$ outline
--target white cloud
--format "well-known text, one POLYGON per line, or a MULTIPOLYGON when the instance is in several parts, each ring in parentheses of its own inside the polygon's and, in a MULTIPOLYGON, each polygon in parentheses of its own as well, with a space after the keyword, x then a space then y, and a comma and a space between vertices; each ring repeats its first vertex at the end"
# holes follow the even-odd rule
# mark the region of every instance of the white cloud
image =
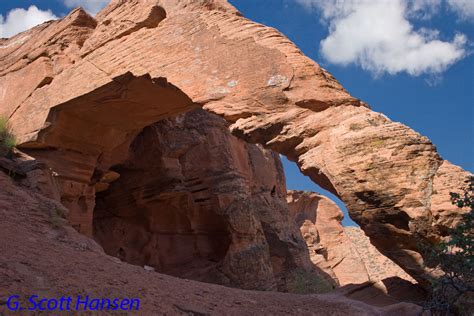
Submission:
POLYGON ((414 76, 425 74, 439 74, 446 70, 449 66, 461 59, 467 54, 465 49, 467 41, 466 35, 458 34, 450 41, 439 40, 439 31, 424 28, 415 30, 408 18, 427 18, 438 11, 441 4, 441 0, 296 0, 306 6, 319 9, 323 18, 329 25, 329 36, 321 41, 321 52, 324 58, 331 63, 343 65, 355 64, 377 75, 385 73, 394 74, 405 72, 414 76))
POLYGON ((406 0, 405 2, 407 15, 411 18, 428 19, 439 12, 442 4, 442 0, 406 0))
POLYGON ((462 19, 467 20, 471 19, 471 23, 474 18, 474 1, 472 0, 447 0, 447 2, 451 9, 459 15, 462 19))
POLYGON ((111 0, 64 0, 64 4, 68 7, 70 8, 81 7, 83 8, 91 14, 95 15, 98 12, 107 5, 110 1, 111 0))
POLYGON ((42 23, 46 21, 57 19, 57 17, 53 14, 51 10, 44 11, 39 9, 35 6, 30 6, 27 10, 20 8, 12 9, 7 15, 5 19, 2 14, 0 17, 0 37, 10 37, 16 34, 24 31, 32 27, 42 23))

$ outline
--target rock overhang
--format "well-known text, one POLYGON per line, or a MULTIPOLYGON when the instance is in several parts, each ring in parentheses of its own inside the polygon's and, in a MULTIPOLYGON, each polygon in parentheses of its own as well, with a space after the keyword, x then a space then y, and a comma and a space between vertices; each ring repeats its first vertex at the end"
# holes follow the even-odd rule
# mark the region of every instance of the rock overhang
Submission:
MULTIPOLYGON (((442 160, 429 140, 401 124, 394 123, 352 96, 325 70, 302 54, 297 47, 277 31, 241 17, 237 10, 224 1, 179 1, 169 0, 157 1, 135 0, 126 2, 114 1, 93 19, 76 10, 63 20, 46 24, 1 43, 5 47, 16 41, 22 54, 33 56, 30 62, 20 59, 15 51, 2 51, 5 65, 0 81, 1 113, 10 117, 10 123, 19 140, 19 148, 56 149, 91 154, 87 147, 98 149, 93 131, 81 138, 83 145, 75 145, 55 131, 67 130, 67 126, 59 127, 67 121, 54 119, 60 113, 73 116, 79 111, 93 119, 86 109, 93 106, 84 101, 89 97, 117 85, 117 78, 129 78, 143 88, 150 86, 132 97, 145 99, 159 81, 152 78, 164 78, 180 90, 187 104, 172 104, 173 109, 165 114, 153 105, 146 116, 151 121, 200 106, 227 119, 234 134, 252 143, 260 143, 297 161, 303 173, 340 196, 347 206, 351 215, 362 227, 380 249, 418 278, 424 273, 416 239, 431 241, 441 238, 437 232, 453 224, 462 212, 449 204, 448 192, 461 190, 464 178, 471 174, 442 160), (26 87, 11 84, 26 71, 36 69, 39 63, 43 69, 40 76, 25 81, 26 87), (44 39, 50 38, 54 30, 60 31, 54 39, 78 38, 68 49, 60 49, 44 39), (46 44, 40 55, 33 47, 39 41, 46 44), (27 91, 23 98, 14 97, 20 91, 27 91)), ((122 126, 128 123, 122 116, 133 102, 125 94, 126 102, 115 104, 108 116, 122 126)), ((125 129, 125 133, 135 134, 149 122, 146 118, 138 125, 125 129)), ((109 158, 118 155, 125 145, 108 153, 109 158)), ((92 161, 104 153, 92 152, 92 161)), ((149 106, 155 101, 140 103, 149 106)), ((153 99, 162 99, 161 94, 153 99)))

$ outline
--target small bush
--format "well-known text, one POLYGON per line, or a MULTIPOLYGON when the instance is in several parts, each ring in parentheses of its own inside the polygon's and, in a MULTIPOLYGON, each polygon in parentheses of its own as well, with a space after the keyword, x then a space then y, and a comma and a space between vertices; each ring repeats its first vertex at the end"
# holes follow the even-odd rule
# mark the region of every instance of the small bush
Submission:
POLYGON ((4 157, 10 154, 15 146, 16 146, 16 140, 13 134, 12 134, 8 125, 7 119, 0 117, 0 157, 4 157))
POLYGON ((321 294, 330 292, 334 290, 334 286, 330 282, 326 280, 322 277, 313 272, 307 271, 301 268, 296 268, 287 278, 287 288, 288 292, 298 294, 313 294, 311 293, 321 294))
POLYGON ((468 185, 462 194, 456 193, 451 193, 451 200, 453 204, 460 208, 467 208, 471 210, 463 215, 463 220, 454 228, 449 231, 449 240, 444 242, 426 251, 428 260, 434 260, 438 262, 444 273, 440 278, 432 280, 432 294, 430 300, 426 302, 425 308, 431 311, 433 315, 474 315, 474 303, 472 300, 474 293, 474 176, 468 180, 468 185))

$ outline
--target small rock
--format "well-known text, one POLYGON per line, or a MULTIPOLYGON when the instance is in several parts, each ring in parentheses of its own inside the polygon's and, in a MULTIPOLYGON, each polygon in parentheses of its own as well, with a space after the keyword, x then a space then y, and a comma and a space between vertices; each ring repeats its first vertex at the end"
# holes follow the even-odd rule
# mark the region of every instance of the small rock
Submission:
POLYGON ((154 273, 155 269, 156 268, 149 266, 145 265, 144 268, 146 271, 153 271, 154 273))

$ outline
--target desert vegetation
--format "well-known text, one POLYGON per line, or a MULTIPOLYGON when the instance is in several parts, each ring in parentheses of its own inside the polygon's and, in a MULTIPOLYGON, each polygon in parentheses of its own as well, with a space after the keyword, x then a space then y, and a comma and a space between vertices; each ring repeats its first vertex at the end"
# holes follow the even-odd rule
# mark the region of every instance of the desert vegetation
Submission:
POLYGON ((0 117, 0 157, 4 157, 10 155, 12 151, 16 144, 16 142, 15 138, 10 129, 8 125, 8 121, 6 118, 0 117))
POLYGON ((439 266, 445 273, 440 277, 432 280, 432 293, 429 301, 426 302, 426 309, 430 310, 434 315, 471 315, 474 311, 474 221, 474 176, 467 181, 467 186, 462 194, 456 193, 451 193, 451 200, 453 204, 460 208, 467 208, 470 210, 462 216, 462 220, 456 227, 449 232, 449 239, 432 248, 428 252, 428 259, 439 261, 439 266))
POLYGON ((312 272, 308 272, 301 268, 297 268, 292 272, 287 281, 288 292, 292 293, 301 294, 319 293, 320 294, 331 292, 334 288, 329 282, 316 274, 312 272))

